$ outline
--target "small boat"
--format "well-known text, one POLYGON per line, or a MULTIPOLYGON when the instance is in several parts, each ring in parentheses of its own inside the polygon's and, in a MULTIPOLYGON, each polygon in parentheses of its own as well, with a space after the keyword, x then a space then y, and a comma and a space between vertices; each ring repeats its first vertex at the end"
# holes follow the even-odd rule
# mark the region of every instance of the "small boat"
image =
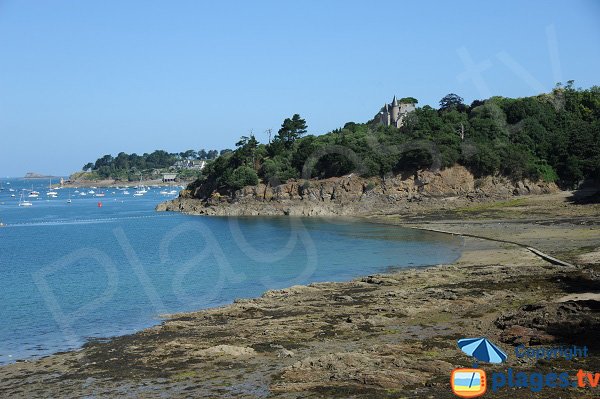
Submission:
POLYGON ((105 193, 100 192, 94 195, 97 197, 105 197, 105 193))
POLYGON ((18 205, 24 207, 28 207, 33 205, 32 202, 24 200, 23 198, 24 194, 22 192, 21 197, 21 198, 18 205))
POLYGON ((178 191, 176 190, 172 190, 167 194, 172 195, 177 195, 178 193, 178 191))
POLYGON ((38 192, 33 189, 33 184, 32 187, 29 193, 28 197, 31 198, 38 198, 40 193, 38 192))
POLYGON ((164 195, 168 195, 169 193, 168 191, 164 190, 163 190, 159 192, 159 194, 164 195))
POLYGON ((136 187, 137 189, 134 195, 135 196, 141 196, 147 193, 148 192, 142 183, 142 175, 140 175, 140 182, 138 186, 136 187))
POLYGON ((89 189, 88 194, 94 195, 95 193, 95 191, 91 190, 90 191, 89 189))
POLYGON ((82 196, 86 196, 87 194, 84 192, 82 192, 78 195, 82 196))
POLYGON ((130 195, 130 192, 126 190, 123 192, 123 195, 130 195))
POLYGON ((50 180, 49 183, 48 189, 49 191, 45 194, 48 196, 52 197, 56 197, 58 194, 59 193, 55 191, 52 186, 52 180, 50 180))
POLYGON ((15 189, 11 188, 10 187, 9 192, 15 192, 15 189))

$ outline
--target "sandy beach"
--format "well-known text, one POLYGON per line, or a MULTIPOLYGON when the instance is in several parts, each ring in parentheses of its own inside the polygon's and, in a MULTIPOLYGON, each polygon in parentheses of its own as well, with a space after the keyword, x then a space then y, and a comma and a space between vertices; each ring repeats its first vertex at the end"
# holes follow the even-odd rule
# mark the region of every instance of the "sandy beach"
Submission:
MULTIPOLYGON (((600 204, 574 204, 572 193, 557 193, 436 210, 429 208, 404 214, 371 216, 373 222, 400 224, 409 227, 439 230, 458 235, 466 234, 462 256, 455 264, 397 270, 340 283, 320 283, 266 292, 261 298, 241 300, 224 307, 170 316, 160 325, 134 334, 100 342, 89 342, 82 350, 58 354, 38 360, 20 362, 0 368, 0 391, 4 397, 42 398, 51 397, 312 398, 453 398, 448 382, 452 368, 471 366, 470 360, 456 347, 457 338, 484 336, 506 348, 522 343, 529 346, 588 345, 591 355, 582 359, 550 361, 517 359, 511 352, 506 364, 484 367, 488 373, 510 367, 516 371, 567 372, 574 377, 578 369, 600 372, 600 348, 597 337, 600 326, 600 204), (551 264, 523 246, 531 246, 574 265, 566 266, 551 264)), ((485 394, 492 398, 513 398, 517 394, 532 398, 549 397, 549 391, 533 392, 508 388, 485 394)), ((597 389, 571 388, 552 392, 551 397, 572 398, 597 398, 597 389)))

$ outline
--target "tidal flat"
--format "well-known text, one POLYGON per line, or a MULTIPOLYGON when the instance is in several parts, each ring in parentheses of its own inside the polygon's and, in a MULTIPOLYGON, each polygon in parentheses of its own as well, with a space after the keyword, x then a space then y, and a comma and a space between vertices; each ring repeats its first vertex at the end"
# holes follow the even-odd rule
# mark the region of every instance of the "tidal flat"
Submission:
MULTIPOLYGON (((575 205, 564 195, 524 197, 520 203, 485 206, 478 204, 472 209, 437 210, 430 208, 401 215, 378 216, 370 220, 471 235, 464 238, 463 256, 453 264, 397 270, 340 283, 325 282, 265 292, 260 298, 237 300, 234 304, 191 313, 170 315, 162 324, 131 335, 86 344, 83 349, 0 367, 0 391, 7 397, 89 397, 354 398, 454 398, 448 383, 451 369, 471 366, 471 359, 462 354, 455 343, 458 338, 484 336, 508 350, 509 358, 503 365, 480 365, 489 373, 510 367, 518 371, 567 372, 574 377, 577 370, 600 371, 600 348, 597 337, 600 326, 600 206, 596 204, 575 205), (540 361, 517 359, 509 349, 520 344, 531 346, 587 345, 591 356, 575 360, 540 361), (569 262, 574 266, 555 265, 544 260, 523 246, 531 246, 569 262)), ((556 392, 563 398, 596 398, 594 389, 571 388, 556 392)), ((510 399, 525 391, 507 388, 485 396, 510 399)), ((533 398, 548 397, 549 390, 526 395, 533 398)))

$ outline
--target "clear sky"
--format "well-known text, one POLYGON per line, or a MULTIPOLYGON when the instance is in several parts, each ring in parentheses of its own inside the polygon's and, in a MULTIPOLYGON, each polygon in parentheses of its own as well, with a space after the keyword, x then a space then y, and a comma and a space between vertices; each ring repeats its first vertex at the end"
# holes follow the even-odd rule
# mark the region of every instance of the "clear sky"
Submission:
POLYGON ((46 1, 0 0, 0 176, 21 176, 28 171, 65 175, 105 154, 150 152, 158 148, 173 151, 231 148, 237 137, 253 131, 260 141, 266 141, 265 129, 277 130, 283 119, 297 112, 308 121, 309 133, 321 134, 341 126, 348 121, 364 122, 394 95, 419 98, 419 104, 436 106, 440 98, 453 91, 468 102, 493 95, 519 97, 550 90, 557 81, 575 80, 577 87, 600 85, 600 1, 335 1, 254 1, 50 0, 46 1))

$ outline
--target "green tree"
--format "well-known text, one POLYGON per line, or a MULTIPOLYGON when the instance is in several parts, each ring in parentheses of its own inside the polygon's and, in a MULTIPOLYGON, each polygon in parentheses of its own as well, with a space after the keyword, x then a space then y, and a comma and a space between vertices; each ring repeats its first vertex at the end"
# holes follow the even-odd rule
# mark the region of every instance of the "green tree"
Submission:
POLYGON ((404 97, 399 100, 399 104, 400 103, 416 104, 415 105, 419 102, 418 101, 416 98, 412 97, 404 97))
POLYGON ((190 160, 191 159, 195 159, 197 156, 197 152, 194 150, 191 149, 179 154, 183 157, 182 158, 190 160))
POLYGON ((256 153, 258 146, 258 142, 253 134, 249 136, 242 136, 236 144, 237 149, 234 153, 235 162, 240 165, 248 165, 254 168, 255 163, 256 159, 256 153))
POLYGON ((442 98, 439 103, 441 111, 453 108, 462 111, 466 111, 466 106, 464 103, 464 99, 456 94, 450 93, 442 98))
POLYGON ((232 189, 237 190, 249 185, 254 185, 258 184, 258 178, 257 174, 253 168, 246 166, 240 166, 233 171, 227 182, 227 183, 232 189))
POLYGON ((307 132, 307 128, 306 121, 301 118, 299 114, 294 114, 291 119, 287 117, 283 122, 274 141, 279 141, 283 143, 285 147, 289 149, 296 140, 301 137, 307 132))

